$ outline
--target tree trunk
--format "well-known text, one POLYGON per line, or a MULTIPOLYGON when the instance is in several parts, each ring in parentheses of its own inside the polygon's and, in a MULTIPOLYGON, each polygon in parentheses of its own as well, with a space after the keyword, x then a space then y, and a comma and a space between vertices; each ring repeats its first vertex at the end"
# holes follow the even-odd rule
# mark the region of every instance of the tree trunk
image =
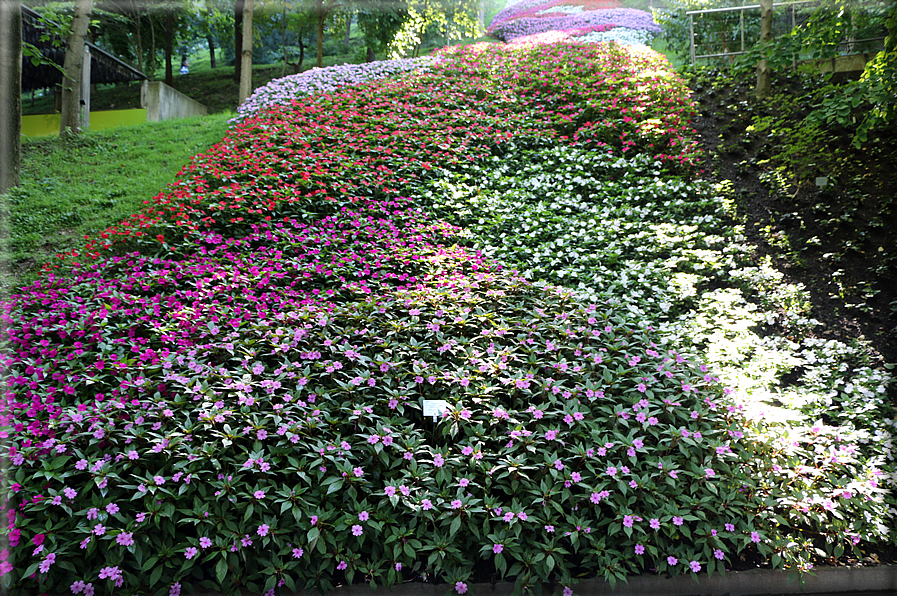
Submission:
POLYGON ((281 43, 283 62, 281 77, 286 76, 286 69, 289 64, 286 48, 286 2, 283 2, 282 6, 281 21, 281 43))
POLYGON ((151 34, 151 46, 150 51, 149 76, 150 80, 155 80, 156 64, 156 54, 155 31, 155 27, 153 21, 152 14, 150 14, 149 18, 151 34))
POLYGON ((81 133, 81 103, 80 90, 84 56, 85 37, 87 33, 92 7, 92 0, 76 0, 74 18, 71 31, 67 39, 64 63, 64 75, 62 83, 62 99, 60 135, 81 133))
MULTIPOLYGON (((772 20, 773 12, 772 8, 773 0, 760 0, 761 13, 760 32, 760 41, 761 47, 767 46, 772 40, 772 20)), ((765 58, 760 60, 757 69, 757 80, 755 92, 756 96, 761 99, 768 98, 771 93, 771 73, 768 62, 765 58)))
POLYGON ((370 63, 376 61, 376 56, 374 50, 369 46, 367 46, 366 57, 366 62, 370 63))
MULTIPOLYGON (((0 39, 5 40, 0 45, 0 96, 8 98, 0 103, 0 195, 18 185, 21 162, 21 79, 22 57, 22 24, 20 2, 1 2, 0 7, 0 39)), ((8 230, 5 221, 0 220, 0 234, 5 235, 8 230)), ((6 209, 0 210, 4 214, 6 209)))
POLYGON ((215 46, 213 37, 209 34, 206 38, 208 43, 210 58, 210 65, 212 69, 216 68, 215 46))
POLYGON ((485 32, 485 24, 484 20, 485 16, 485 0, 478 0, 477 6, 478 22, 478 35, 482 36, 485 32))
POLYGON ((135 36, 137 60, 137 64, 139 72, 144 72, 144 63, 143 50, 141 40, 141 18, 136 1, 133 4, 133 8, 135 15, 135 20, 136 36, 135 36))
POLYGON ((244 6, 242 24, 242 42, 241 73, 239 89, 239 104, 243 104, 252 92, 252 61, 253 39, 253 18, 254 0, 244 0, 244 6))
POLYGON ((317 20, 316 24, 317 40, 317 65, 319 68, 323 67, 323 43, 324 25, 325 13, 323 4, 323 0, 316 0, 316 14, 317 20))
POLYGON ((241 79, 242 51, 242 47, 243 35, 242 31, 244 0, 235 0, 234 7, 234 46, 235 50, 234 75, 234 80, 239 83, 241 79))
POLYGON ((165 84, 173 87, 174 83, 172 63, 173 51, 174 25, 174 11, 170 6, 166 11, 165 38, 165 84))
POLYGON ((352 15, 347 13, 346 18, 346 27, 345 36, 344 40, 346 44, 350 44, 351 33, 352 15))

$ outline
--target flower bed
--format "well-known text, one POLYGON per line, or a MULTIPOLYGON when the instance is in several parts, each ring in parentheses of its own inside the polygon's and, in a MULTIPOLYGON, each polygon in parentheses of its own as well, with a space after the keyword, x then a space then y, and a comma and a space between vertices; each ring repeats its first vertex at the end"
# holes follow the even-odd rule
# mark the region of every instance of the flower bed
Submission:
POLYGON ((99 235, 6 304, 3 356, 9 373, 4 414, 11 440, 10 551, 0 565, 5 585, 54 593, 178 593, 184 583, 223 591, 330 588, 358 581, 384 586, 428 577, 463 595, 470 581, 499 575, 521 590, 546 582, 565 587, 590 571, 615 580, 635 572, 717 573, 741 555, 804 568, 814 548, 853 549, 859 539, 877 539, 888 512, 874 485, 879 461, 829 426, 781 445, 745 420, 714 371, 694 360, 695 345, 663 313, 692 314, 684 289, 696 268, 716 245, 697 226, 712 223, 714 198, 689 182, 696 155, 686 127, 690 107, 687 91, 659 55, 603 45, 563 44, 520 48, 471 47, 442 52, 426 71, 310 94, 301 103, 273 92, 218 145, 192 161, 171 189, 126 222, 99 235), (603 221, 616 232, 544 249, 561 220, 595 232, 603 221), (658 269, 622 267, 639 256, 683 268, 664 286, 658 269), (791 505, 776 500, 821 472, 827 479, 791 505), (438 423, 423 417, 422 399, 446 400, 450 407, 438 423), (577 294, 524 279, 568 283, 573 271, 584 282, 577 294), (797 540, 789 528, 818 528, 822 541, 797 540), (657 220, 642 238, 624 216, 657 220), (520 275, 502 265, 531 263, 520 275))

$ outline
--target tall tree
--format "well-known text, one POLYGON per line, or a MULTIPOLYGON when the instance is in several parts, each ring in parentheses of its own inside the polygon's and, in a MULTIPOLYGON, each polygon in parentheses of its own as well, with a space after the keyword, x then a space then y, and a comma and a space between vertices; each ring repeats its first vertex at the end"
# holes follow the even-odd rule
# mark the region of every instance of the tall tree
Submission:
POLYGON ((242 55, 239 57, 241 65, 241 72, 239 88, 239 104, 241 104, 250 96, 252 89, 252 62, 253 40, 253 18, 254 0, 244 0, 242 24, 242 55))
POLYGON ((242 58, 243 24, 244 0, 235 0, 234 5, 234 50, 235 48, 234 80, 240 83, 241 79, 242 58))
MULTIPOLYGON (((21 145, 20 141, 21 123, 21 77, 22 55, 22 23, 20 3, 3 1, 0 5, 0 41, 0 96, 5 98, 0 104, 0 195, 19 184, 19 175, 21 160, 21 145)), ((5 234, 5 225, 0 231, 5 234)))
MULTIPOLYGON (((772 39, 773 0, 760 0, 761 15, 760 28, 760 43, 764 53, 772 39)), ((757 80, 755 92, 756 96, 761 99, 769 97, 771 93, 771 72, 768 61, 764 56, 760 61, 757 68, 757 80)))
POLYGON ((93 0, 76 0, 74 17, 71 30, 66 43, 66 51, 64 61, 64 75, 62 83, 62 101, 60 135, 81 133, 81 79, 83 68, 85 39, 89 25, 93 4, 93 0))
POLYGON ((170 4, 165 7, 165 42, 164 46, 165 58, 165 85, 174 86, 172 59, 173 59, 173 44, 175 33, 175 20, 174 9, 170 4))

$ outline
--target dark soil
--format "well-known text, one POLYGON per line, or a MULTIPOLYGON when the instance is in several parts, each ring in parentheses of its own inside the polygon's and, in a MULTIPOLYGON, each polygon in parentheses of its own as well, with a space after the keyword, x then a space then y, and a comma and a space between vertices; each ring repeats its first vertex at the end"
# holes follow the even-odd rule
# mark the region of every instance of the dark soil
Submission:
POLYGON ((897 149, 897 129, 879 132, 861 149, 851 148, 853 130, 829 128, 827 143, 817 149, 818 155, 806 154, 803 162, 776 157, 788 149, 787 143, 799 137, 804 116, 811 111, 813 99, 806 86, 815 82, 802 76, 782 77, 774 83, 774 91, 784 94, 762 103, 753 96, 753 80, 728 80, 712 76, 712 87, 699 76, 692 83, 697 114, 693 123, 706 156, 705 167, 716 180, 732 180, 737 199, 738 217, 758 259, 768 255, 791 283, 802 283, 808 288, 813 307, 812 316, 823 324, 813 331, 818 336, 847 343, 858 337, 870 342, 878 363, 897 363, 897 149), (792 135, 756 133, 748 129, 760 119, 775 117, 778 131, 791 127, 792 135), (784 184, 768 180, 778 165, 784 166, 784 184), (827 186, 816 186, 816 177, 827 178, 827 186))

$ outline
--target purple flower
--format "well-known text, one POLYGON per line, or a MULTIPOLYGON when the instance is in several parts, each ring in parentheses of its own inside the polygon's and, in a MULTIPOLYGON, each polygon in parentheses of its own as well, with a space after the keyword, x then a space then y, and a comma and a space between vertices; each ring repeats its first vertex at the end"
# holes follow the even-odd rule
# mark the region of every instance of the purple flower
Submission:
POLYGON ((457 594, 461 595, 465 594, 468 590, 466 583, 459 581, 455 583, 455 590, 457 594))
POLYGON ((190 559, 194 558, 197 554, 198 553, 198 549, 194 547, 188 547, 185 551, 185 558, 189 560, 190 559))
POLYGON ((667 562, 669 566, 673 566, 677 565, 678 561, 675 557, 671 556, 667 556, 667 562))
POLYGON ((699 562, 692 560, 694 561, 690 561, 689 565, 692 572, 696 573, 700 571, 701 571, 701 566, 699 562))
POLYGON ((502 552, 504 548, 502 544, 494 544, 492 549, 494 554, 498 554, 502 552))
POLYGON ((361 525, 356 525, 351 526, 351 532, 353 536, 361 536, 363 533, 363 529, 361 525))
POLYGON ((260 536, 265 536, 269 533, 270 527, 266 524, 261 524, 257 529, 257 534, 260 536))
POLYGON ((634 549, 636 554, 640 555, 644 554, 645 550, 644 546, 640 544, 636 544, 634 549))

